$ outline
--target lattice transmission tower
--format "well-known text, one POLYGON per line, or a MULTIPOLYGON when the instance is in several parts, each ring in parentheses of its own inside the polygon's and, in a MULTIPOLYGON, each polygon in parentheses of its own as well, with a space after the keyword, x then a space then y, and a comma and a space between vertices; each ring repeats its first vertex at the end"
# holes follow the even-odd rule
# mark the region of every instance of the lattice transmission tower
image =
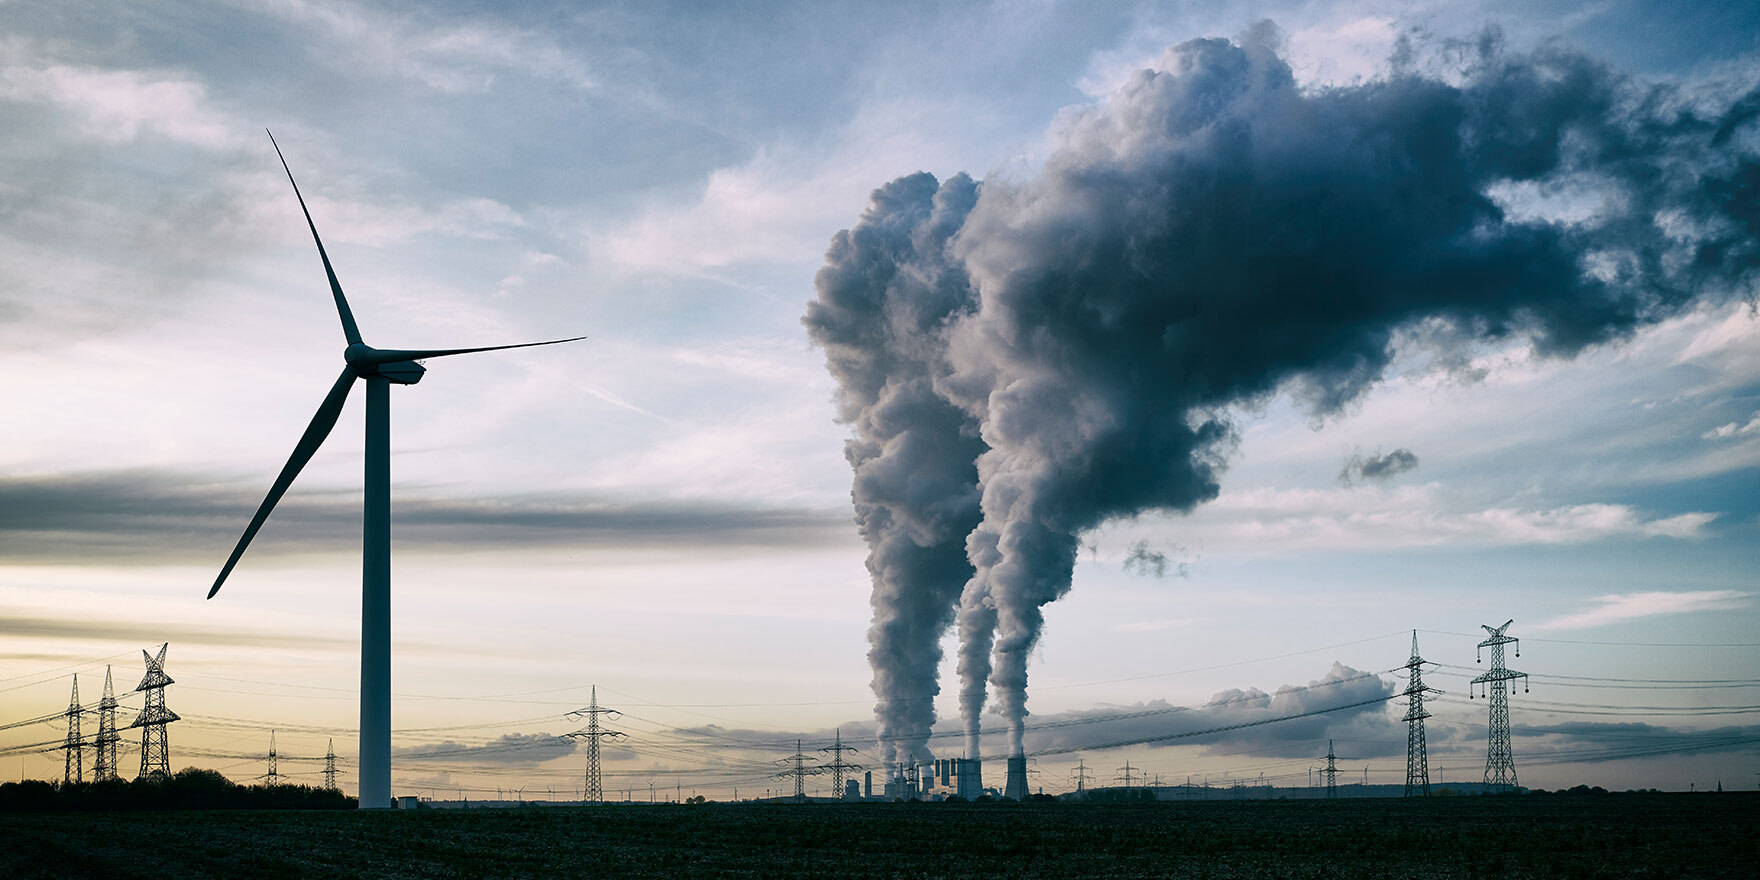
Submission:
POLYGON ((98 707, 99 730, 95 740, 94 782, 105 782, 119 778, 116 759, 117 743, 121 740, 116 728, 116 712, 118 705, 113 689, 111 670, 107 665, 104 692, 98 707))
POLYGON ((337 790, 336 777, 336 758, 333 745, 333 737, 328 743, 324 769, 325 788, 329 790, 337 790))
POLYGON ((1329 739, 1328 750, 1325 767, 1320 771, 1325 779, 1326 792, 1325 797, 1329 799, 1337 799, 1337 784, 1336 779, 1337 773, 1336 756, 1333 744, 1333 740, 1329 739))
POLYGON ((1091 777, 1085 765, 1085 760, 1079 760, 1077 768, 1070 774, 1075 778, 1076 786, 1076 793, 1079 798, 1085 793, 1085 787, 1087 782, 1091 777))
POLYGON ((1115 781, 1122 781, 1125 788, 1129 788, 1133 787, 1134 782, 1141 777, 1141 773, 1134 770, 1128 760, 1122 768, 1115 768, 1123 772, 1119 775, 1114 777, 1115 781))
POLYGON ((170 775, 166 725, 181 719, 166 706, 164 688, 175 682, 163 670, 168 647, 166 642, 155 657, 142 650, 148 672, 135 690, 146 694, 143 708, 130 727, 140 727, 143 731, 140 778, 145 778, 151 774, 170 775))
POLYGON ((1405 788, 1405 797, 1430 795, 1430 785, 1427 761, 1427 747, 1424 720, 1431 716, 1424 706, 1424 693, 1436 690, 1424 685, 1422 681, 1422 667, 1425 662, 1420 656, 1415 629, 1412 638, 1412 651, 1406 667, 1408 671, 1408 686, 1404 693, 1408 699, 1408 711, 1403 719, 1408 725, 1407 760, 1405 788))
POLYGON ((278 755, 276 745, 276 731, 272 729, 267 761, 267 771, 264 777, 265 783, 272 786, 280 783, 280 777, 278 770, 278 755))
POLYGON ((83 766, 84 740, 81 733, 81 718, 86 711, 80 704, 78 689, 77 674, 73 678, 72 693, 68 709, 63 713, 67 720, 67 733, 64 745, 64 785, 84 783, 83 766))
POLYGON ((811 762, 816 760, 803 753, 801 741, 797 739, 797 750, 795 754, 782 760, 786 768, 783 772, 775 774, 773 778, 784 779, 792 778, 794 783, 794 800, 805 801, 805 777, 823 773, 827 768, 811 762))
POLYGON ((829 766, 833 776, 833 798, 842 799, 846 798, 845 772, 864 769, 861 765, 843 761, 842 756, 843 752, 860 753, 858 748, 842 744, 840 727, 835 732, 834 746, 820 749, 820 753, 831 753, 832 760, 829 766))
POLYGON ((1491 669, 1470 681, 1470 699, 1473 695, 1472 685, 1482 685, 1489 700, 1489 735, 1484 784, 1486 792, 1510 792, 1518 786, 1511 742, 1508 696, 1513 687, 1507 683, 1518 678, 1524 680, 1524 693, 1528 691, 1526 673, 1510 670, 1505 667, 1505 645, 1516 644, 1515 656, 1519 657, 1519 640, 1508 635, 1506 631, 1514 623, 1512 618, 1500 627, 1482 626, 1490 635, 1478 645, 1479 663, 1483 660, 1482 651, 1489 646, 1492 654, 1491 669))
POLYGON ((601 741, 605 738, 624 738, 624 733, 603 727, 600 722, 601 716, 614 717, 623 714, 617 710, 599 706, 596 697, 596 685, 592 687, 590 703, 588 707, 567 713, 570 718, 586 718, 587 726, 584 730, 567 734, 568 737, 585 739, 587 743, 587 757, 583 801, 587 803, 603 803, 603 793, 601 777, 601 741))

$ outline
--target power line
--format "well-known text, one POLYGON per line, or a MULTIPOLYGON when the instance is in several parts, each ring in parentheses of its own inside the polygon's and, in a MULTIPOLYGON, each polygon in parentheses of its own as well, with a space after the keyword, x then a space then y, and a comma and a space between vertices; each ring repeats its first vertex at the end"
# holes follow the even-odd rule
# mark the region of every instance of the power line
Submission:
MULTIPOLYGON (((1760 643, 1670 643, 1615 641, 1601 641, 1530 638, 1529 641, 1557 644, 1570 644, 1627 647, 1705 648, 1760 648, 1760 643)), ((1478 638, 1477 634, 1430 630, 1420 631, 1434 634, 1478 638)))

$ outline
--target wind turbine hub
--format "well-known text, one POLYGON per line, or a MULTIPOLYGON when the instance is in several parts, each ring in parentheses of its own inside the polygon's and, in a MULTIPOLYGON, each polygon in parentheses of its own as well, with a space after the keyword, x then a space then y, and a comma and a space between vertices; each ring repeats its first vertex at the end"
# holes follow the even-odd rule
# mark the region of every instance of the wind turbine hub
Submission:
POLYGON ((422 354, 418 352, 389 351, 376 349, 363 343, 352 343, 344 351, 345 361, 350 365, 357 376, 362 378, 382 377, 396 384, 410 385, 419 382, 426 370, 410 354, 422 354))
POLYGON ((371 355, 375 353, 375 349, 363 343, 356 342, 347 346, 344 351, 344 358, 347 363, 358 366, 365 362, 370 362, 371 355))

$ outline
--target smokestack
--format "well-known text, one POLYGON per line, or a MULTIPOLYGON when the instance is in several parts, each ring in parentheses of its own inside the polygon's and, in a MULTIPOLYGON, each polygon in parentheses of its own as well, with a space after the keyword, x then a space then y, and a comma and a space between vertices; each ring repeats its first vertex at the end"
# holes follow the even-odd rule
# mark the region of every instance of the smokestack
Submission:
POLYGON ((956 791, 957 795, 968 800, 974 800, 982 795, 981 761, 975 758, 960 758, 955 760, 956 778, 956 791))
POLYGON ((1017 801, 1023 801, 1027 799, 1026 760, 1024 754, 1018 753, 1008 758, 1006 782, 1003 797, 1017 801))
POLYGON ((872 787, 872 771, 864 771, 863 787, 864 798, 873 798, 872 787))

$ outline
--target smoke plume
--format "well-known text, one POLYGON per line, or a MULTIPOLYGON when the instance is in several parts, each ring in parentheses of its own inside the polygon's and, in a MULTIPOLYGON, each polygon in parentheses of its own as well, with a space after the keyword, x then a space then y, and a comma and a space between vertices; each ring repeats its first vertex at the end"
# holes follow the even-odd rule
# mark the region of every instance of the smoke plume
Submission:
POLYGON ((1352 454, 1342 466, 1337 478, 1342 485, 1348 488, 1353 486, 1359 481, 1383 481, 1416 468, 1419 463, 1418 456, 1408 449, 1401 448, 1385 454, 1376 454, 1365 457, 1360 454, 1352 454))
POLYGON ((972 569, 966 559, 965 538, 978 523, 976 458, 983 450, 972 418, 935 393, 932 382, 942 344, 938 339, 952 315, 972 307, 974 295, 963 270, 949 259, 946 246, 977 198, 977 184, 962 174, 940 184, 929 174, 915 174, 878 189, 859 225, 836 236, 815 283, 819 293, 803 320, 814 342, 825 349, 829 368, 839 382, 839 419, 854 429, 844 451, 855 473, 852 494, 859 530, 868 544, 874 616, 869 636, 879 742, 887 764, 914 763, 932 758, 926 745, 933 723, 941 638, 952 621, 955 603, 972 569))
POLYGON ((881 558, 889 532, 871 524, 879 512, 906 519, 938 489, 943 516, 908 542, 938 559, 971 516, 970 452, 975 452, 978 520, 964 540, 971 575, 960 596, 962 707, 969 737, 975 737, 986 679, 1020 749, 1029 659, 1041 633, 1043 606, 1068 591, 1081 533, 1109 520, 1152 510, 1187 512, 1213 498, 1236 436, 1228 410, 1285 392, 1324 419, 1367 393, 1402 346, 1449 364, 1485 341, 1522 340, 1541 356, 1568 358, 1710 299, 1749 295, 1760 254, 1760 165, 1755 150, 1760 88, 1719 108, 1670 86, 1641 83, 1562 47, 1509 53, 1489 31, 1466 60, 1441 73, 1414 73, 1407 49, 1387 78, 1347 87, 1298 88, 1269 23, 1234 41, 1203 38, 1174 46, 1100 105, 1065 112, 1044 168, 1026 180, 988 179, 968 212, 929 210, 921 174, 881 188, 858 229, 835 238, 809 321, 843 387, 844 418, 856 425, 857 511, 875 554, 877 628, 907 606, 923 613, 912 626, 941 627, 950 562, 920 583, 881 558), (882 389, 909 387, 912 405, 881 421, 882 389), (931 461, 887 457, 902 437, 935 450, 931 461), (865 259, 853 243, 865 228, 890 243, 865 259), (1588 211, 1546 210, 1559 194, 1592 202, 1588 211), (816 316, 838 310, 835 335, 816 316))

